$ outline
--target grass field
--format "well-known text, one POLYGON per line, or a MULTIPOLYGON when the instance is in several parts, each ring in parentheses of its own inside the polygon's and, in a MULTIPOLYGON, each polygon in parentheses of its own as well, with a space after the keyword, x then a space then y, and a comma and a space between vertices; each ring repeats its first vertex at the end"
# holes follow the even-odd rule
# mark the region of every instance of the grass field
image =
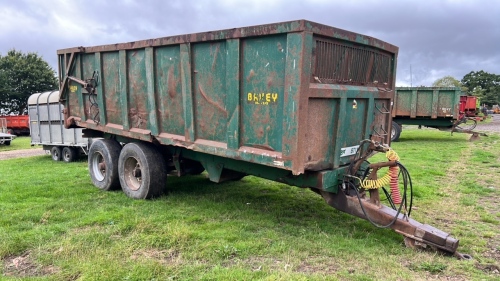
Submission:
POLYGON ((31 146, 30 143, 31 140, 30 137, 17 137, 12 140, 10 145, 0 145, 0 152, 5 151, 9 151, 23 149, 29 149, 38 148, 41 146, 31 146))
POLYGON ((167 182, 169 194, 155 200, 147 201, 129 199, 121 192, 103 192, 92 186, 85 159, 74 163, 53 162, 49 155, 0 161, 0 252, 2 280, 499 280, 500 273, 500 136, 483 137, 479 142, 467 142, 468 135, 447 133, 434 130, 405 129, 399 141, 392 145, 411 174, 414 185, 414 219, 436 227, 460 239, 459 251, 473 256, 473 260, 463 260, 431 251, 405 248, 402 237, 390 230, 376 228, 368 222, 340 212, 326 205, 321 197, 310 191, 249 176, 237 182, 218 184, 210 183, 205 175, 180 178, 171 177, 167 182))

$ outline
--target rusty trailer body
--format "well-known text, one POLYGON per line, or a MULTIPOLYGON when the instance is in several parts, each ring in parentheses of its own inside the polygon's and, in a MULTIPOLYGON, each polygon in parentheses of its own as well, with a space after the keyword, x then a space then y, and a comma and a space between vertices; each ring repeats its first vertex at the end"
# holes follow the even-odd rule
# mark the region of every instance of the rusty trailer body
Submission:
POLYGON ((390 121, 388 111, 392 99, 397 48, 379 40, 304 21, 273 25, 163 38, 129 43, 59 51, 60 72, 82 79, 90 78, 96 70, 101 81, 96 87, 98 107, 93 107, 94 112, 89 112, 88 94, 74 81, 65 82, 62 87, 62 99, 66 99, 68 121, 79 126, 121 136, 148 141, 157 140, 160 144, 187 147, 191 150, 288 170, 297 175, 306 171, 340 167, 349 163, 349 157, 341 154, 343 149, 358 145, 361 140, 377 134, 387 143, 388 139, 383 132, 388 130, 390 121))
MULTIPOLYGON (((94 142, 89 152, 89 171, 94 185, 104 190, 120 188, 131 198, 148 198, 162 194, 167 173, 176 175, 197 174, 206 170, 210 179, 215 182, 252 175, 297 186, 310 188, 319 193, 334 207, 361 217, 372 216, 379 224, 386 224, 393 219, 395 213, 380 211, 380 204, 367 200, 366 207, 360 206, 356 197, 335 195, 347 193, 341 187, 347 175, 359 173, 364 166, 360 154, 372 149, 384 150, 389 146, 391 121, 390 108, 394 94, 397 53, 397 47, 374 38, 304 20, 295 21, 92 47, 79 47, 59 50, 60 101, 64 103, 66 127, 82 127, 86 137, 101 137, 105 139, 94 142)), ((410 222, 397 212, 397 223, 390 225, 413 239, 454 252, 459 242, 447 235, 435 235, 410 222)))
POLYGON ((402 131, 402 125, 416 125, 450 131, 463 132, 469 132, 474 133, 471 130, 475 127, 476 121, 473 119, 469 119, 461 108, 461 100, 462 92, 460 88, 456 87, 397 87, 395 92, 394 103, 392 109, 392 117, 393 119, 391 133, 391 141, 397 141, 402 131))

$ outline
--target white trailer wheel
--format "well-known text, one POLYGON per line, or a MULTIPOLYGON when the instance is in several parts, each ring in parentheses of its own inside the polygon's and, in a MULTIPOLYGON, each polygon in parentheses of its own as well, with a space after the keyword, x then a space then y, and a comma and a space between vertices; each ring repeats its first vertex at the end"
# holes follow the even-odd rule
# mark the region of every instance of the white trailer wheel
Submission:
POLYGON ((166 165, 161 153, 152 145, 144 143, 130 143, 124 146, 120 154, 118 166, 119 176, 120 182, 122 189, 127 196, 134 199, 148 199, 157 197, 163 194, 165 188, 167 176, 166 171, 166 165))
POLYGON ((89 149, 88 158, 88 163, 89 173, 92 181, 95 186, 102 190, 108 191, 109 190, 119 189, 120 185, 118 177, 118 163, 121 147, 119 143, 113 140, 100 139, 94 141, 89 149))

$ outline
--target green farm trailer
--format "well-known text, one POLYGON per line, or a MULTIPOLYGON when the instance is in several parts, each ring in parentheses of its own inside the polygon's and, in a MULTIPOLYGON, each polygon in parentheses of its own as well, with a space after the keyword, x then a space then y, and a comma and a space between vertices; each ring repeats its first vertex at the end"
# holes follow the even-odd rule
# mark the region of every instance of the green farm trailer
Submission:
POLYGON ((377 179, 376 170, 390 166, 392 182, 397 181, 399 167, 405 177, 405 170, 390 149, 391 105, 393 101, 398 48, 378 39, 304 20, 294 21, 91 47, 78 47, 58 50, 60 101, 64 104, 65 127, 81 127, 86 138, 97 138, 89 149, 88 166, 93 184, 103 190, 121 188, 130 198, 141 199, 159 196, 165 191, 167 174, 181 176, 206 172, 211 181, 237 180, 249 175, 310 189, 322 196, 328 204, 340 210, 370 221, 379 226, 391 227, 405 236, 410 243, 419 242, 452 253, 456 252, 458 240, 439 230, 407 218, 411 210, 406 185, 387 195, 393 208, 380 205, 379 187, 386 178, 377 179), (366 159, 376 152, 388 152, 390 161, 370 164, 366 159))
POLYGON ((392 109, 392 116, 391 141, 398 141, 402 131, 402 125, 415 125, 428 127, 446 131, 475 134, 476 138, 478 133, 472 131, 475 127, 477 123, 476 118, 467 116, 467 112, 462 104, 461 100, 463 96, 461 89, 457 87, 397 87, 395 92, 394 103, 392 109))

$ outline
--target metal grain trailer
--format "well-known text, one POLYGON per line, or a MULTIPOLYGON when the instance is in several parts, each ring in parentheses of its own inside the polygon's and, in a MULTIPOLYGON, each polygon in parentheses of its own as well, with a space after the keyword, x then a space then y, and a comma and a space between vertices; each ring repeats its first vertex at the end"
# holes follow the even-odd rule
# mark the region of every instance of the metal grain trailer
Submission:
POLYGON ((64 117, 63 115, 64 105, 59 102, 59 91, 48 91, 50 92, 37 93, 30 96, 28 100, 28 110, 30 121, 31 141, 31 145, 42 145, 43 149, 49 151, 53 160, 58 161, 62 160, 66 162, 74 161, 80 154, 87 154, 89 145, 89 140, 82 137, 82 128, 65 129, 64 124, 64 117))
POLYGON ((477 137, 477 132, 470 131, 476 127, 477 121, 473 118, 469 118, 463 109, 466 109, 462 96, 462 92, 460 88, 448 87, 397 87, 395 92, 394 103, 392 109, 392 118, 391 141, 397 141, 402 131, 402 125, 416 125, 428 127, 446 131, 457 132, 470 133, 477 137))
POLYGON ((164 192, 167 173, 178 175, 196 174, 206 170, 211 181, 218 182, 250 175, 311 189, 324 197, 328 204, 342 211, 394 229, 406 236, 411 243, 417 241, 454 253, 459 242, 446 233, 408 218, 410 204, 405 191, 401 200, 397 185, 393 195, 387 195, 394 208, 381 206, 378 191, 376 170, 381 167, 391 167, 391 182, 397 181, 397 169, 402 166, 389 148, 391 120, 390 110, 393 99, 398 48, 374 38, 303 20, 295 21, 92 47, 76 47, 58 51, 60 90, 60 99, 65 105, 65 123, 68 128, 84 127, 84 136, 104 138, 94 142, 89 150, 88 165, 93 184, 103 190, 121 188, 130 197, 140 199, 158 196, 164 192), (376 151, 389 152, 391 161, 371 165, 365 160, 376 151))
POLYGON ((8 116, 0 116, 0 118, 5 118, 6 120, 6 126, 9 134, 18 135, 29 135, 30 131, 29 124, 29 116, 27 115, 10 115, 8 116))
POLYGON ((480 111, 480 107, 479 98, 475 96, 468 96, 464 95, 460 97, 460 106, 459 108, 460 112, 464 112, 465 115, 469 117, 475 117, 480 111))

